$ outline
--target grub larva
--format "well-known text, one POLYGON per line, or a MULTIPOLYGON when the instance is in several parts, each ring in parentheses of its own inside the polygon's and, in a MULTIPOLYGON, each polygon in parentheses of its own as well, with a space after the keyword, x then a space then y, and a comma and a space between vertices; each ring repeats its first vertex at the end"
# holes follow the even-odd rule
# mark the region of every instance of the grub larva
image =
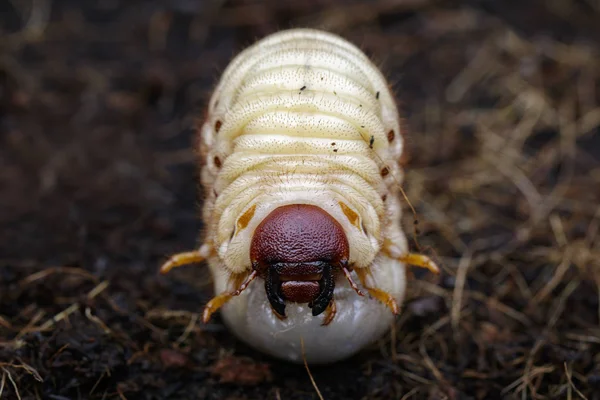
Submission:
POLYGON ((407 241, 400 225, 401 209, 399 190, 403 172, 398 162, 404 148, 396 105, 384 76, 361 50, 339 36, 311 29, 294 29, 276 33, 257 42, 239 54, 224 71, 209 104, 207 116, 200 130, 201 179, 205 195, 203 214, 206 230, 203 245, 197 250, 172 256, 161 268, 162 273, 185 264, 207 260, 213 277, 216 296, 204 308, 204 322, 219 308, 226 324, 242 340, 265 353, 294 362, 329 363, 348 357, 382 336, 389 327, 403 300, 406 285, 405 266, 410 264, 437 270, 435 264, 425 256, 408 253, 407 241))

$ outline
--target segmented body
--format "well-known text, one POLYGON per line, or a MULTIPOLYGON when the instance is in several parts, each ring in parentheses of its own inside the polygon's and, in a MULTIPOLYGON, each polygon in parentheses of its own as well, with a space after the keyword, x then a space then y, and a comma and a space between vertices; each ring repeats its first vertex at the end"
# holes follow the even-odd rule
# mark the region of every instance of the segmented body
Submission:
MULTIPOLYGON (((338 36, 316 30, 296 29, 274 34, 256 43, 238 55, 225 70, 211 99, 206 119, 200 131, 200 151, 203 161, 201 178, 205 196, 203 215, 206 227, 205 240, 217 251, 207 260, 214 276, 216 293, 232 289, 228 276, 251 270, 249 248, 254 230, 267 215, 278 207, 290 204, 311 204, 322 208, 342 225, 347 236, 350 250, 350 264, 354 269, 369 268, 372 285, 392 294, 399 304, 403 300, 405 285, 405 266, 381 250, 385 242, 392 253, 399 254, 407 251, 406 239, 400 227, 401 210, 398 187, 403 175, 399 165, 403 144, 396 105, 386 80, 374 64, 356 47, 338 36)), ((323 316, 313 317, 305 304, 289 304, 287 318, 283 321, 272 314, 262 285, 252 285, 222 308, 222 316, 229 327, 243 340, 265 352, 293 361, 302 361, 300 338, 304 341, 305 356, 310 363, 329 362, 348 356, 379 337, 389 328, 393 315, 383 304, 371 298, 357 296, 343 277, 336 277, 335 299, 337 304, 337 314, 329 326, 321 326, 323 316)))

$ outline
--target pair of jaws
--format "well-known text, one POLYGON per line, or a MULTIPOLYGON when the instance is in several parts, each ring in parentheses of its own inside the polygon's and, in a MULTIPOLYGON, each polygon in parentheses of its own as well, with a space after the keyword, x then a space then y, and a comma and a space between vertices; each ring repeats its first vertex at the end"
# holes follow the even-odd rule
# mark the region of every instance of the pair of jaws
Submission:
MULTIPOLYGON (((248 274, 238 274, 232 276, 234 291, 221 293, 210 300, 206 305, 203 312, 203 322, 208 323, 211 318, 212 314, 234 297, 240 295, 258 275, 258 271, 254 269, 248 274)), ((200 250, 180 253, 173 256, 162 265, 160 269, 161 274, 165 274, 175 268, 190 264, 203 262, 211 255, 212 249, 207 245, 203 245, 200 250)), ((367 279, 370 272, 368 268, 356 268, 355 271, 364 289, 375 299, 387 306, 396 316, 401 309, 392 295, 382 290, 367 285, 367 279)), ((322 325, 328 325, 333 319, 336 313, 335 300, 330 296, 330 301, 323 303, 319 299, 327 295, 326 290, 333 290, 333 278, 330 286, 325 283, 325 288, 314 302, 312 311, 313 315, 317 315, 325 311, 325 317, 322 325)), ((408 253, 393 258, 402 263, 426 269, 435 274, 439 274, 439 268, 429 257, 420 254, 408 253)), ((346 264, 341 264, 340 268, 350 285, 359 296, 365 296, 354 281, 346 264)), ((271 304, 273 311, 278 318, 285 319, 285 305, 282 301, 283 307, 271 304)), ((270 286, 266 285, 267 291, 270 286)))
MULTIPOLYGON (((266 268, 266 272, 265 287, 268 299, 273 310, 279 318, 285 318, 285 299, 302 303, 307 303, 312 310, 312 315, 316 316, 326 311, 333 299, 333 295, 335 286, 334 278, 332 274, 332 264, 325 262, 318 262, 301 263, 299 268, 307 268, 313 271, 319 271, 319 274, 311 274, 307 276, 297 275, 288 275, 280 273, 289 270, 290 264, 275 264, 266 268), (290 283, 304 286, 300 295, 295 295, 293 286, 286 290, 286 285, 290 283), (316 280, 306 279, 308 278, 319 278, 316 280), (309 290, 305 285, 309 285, 309 290)), ((355 286, 348 272, 347 262, 336 263, 340 269, 344 270, 351 284, 355 286)), ((292 268, 297 267, 297 264, 291 263, 292 268)))

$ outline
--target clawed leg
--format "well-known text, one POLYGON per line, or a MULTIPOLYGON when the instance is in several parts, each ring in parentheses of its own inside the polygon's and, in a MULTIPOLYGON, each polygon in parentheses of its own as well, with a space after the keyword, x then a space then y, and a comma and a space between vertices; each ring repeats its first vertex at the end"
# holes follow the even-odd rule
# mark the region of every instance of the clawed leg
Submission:
POLYGON ((337 311, 335 300, 332 299, 330 303, 325 312, 325 317, 321 325, 325 326, 329 325, 335 316, 337 311))
MULTIPOLYGON (((384 248, 385 254, 389 257, 408 265, 411 265, 426 269, 433 273, 437 274, 441 273, 439 267, 428 257, 424 255, 411 253, 406 253, 398 256, 391 253, 389 245, 384 248)), ((355 270, 361 282, 361 283, 371 296, 389 307, 394 314, 398 314, 400 309, 395 299, 388 293, 380 289, 374 288, 367 286, 366 281, 367 275, 369 272, 368 268, 359 268, 355 270)))
POLYGON ((344 274, 348 281, 351 286, 359 296, 364 296, 363 292, 358 288, 358 286, 354 281, 347 267, 347 263, 341 266, 341 268, 344 274))
MULTIPOLYGON (((254 270, 248 275, 241 274, 232 276, 233 282, 233 287, 238 289, 231 292, 221 293, 210 300, 206 305, 203 312, 203 322, 206 323, 210 320, 212 314, 229 301, 232 297, 240 295, 258 275, 258 271, 254 270)), ((193 263, 199 263, 207 259, 212 254, 212 247, 205 243, 199 250, 175 254, 161 266, 160 270, 161 274, 165 274, 175 268, 193 263)))
POLYGON ((392 241, 388 239, 384 243, 383 249, 384 254, 390 258, 394 259, 408 265, 410 265, 426 269, 435 274, 439 274, 440 270, 436 263, 427 256, 426 255, 411 253, 400 253, 396 246, 393 245, 392 241))
POLYGON ((368 268, 356 268, 355 271, 357 274, 362 285, 368 292, 372 297, 384 304, 396 315, 399 314, 400 309, 397 302, 392 295, 380 289, 374 288, 367 286, 366 281, 367 276, 368 272, 368 268))
POLYGON ((203 312, 203 322, 207 324, 215 310, 216 311, 229 301, 232 297, 240 295, 248 286, 258 275, 258 271, 254 270, 244 280, 240 283, 242 275, 234 278, 235 283, 236 283, 234 287, 237 286, 236 290, 232 292, 221 293, 210 300, 206 305, 203 312))
POLYGON ((396 258, 397 260, 406 264, 426 269, 435 274, 439 274, 440 270, 438 266, 428 257, 424 255, 411 253, 406 254, 396 258))
POLYGON ((161 274, 166 274, 171 270, 178 267, 194 263, 199 263, 203 261, 208 258, 212 250, 209 245, 205 244, 199 250, 179 253, 172 256, 161 266, 160 271, 161 274))

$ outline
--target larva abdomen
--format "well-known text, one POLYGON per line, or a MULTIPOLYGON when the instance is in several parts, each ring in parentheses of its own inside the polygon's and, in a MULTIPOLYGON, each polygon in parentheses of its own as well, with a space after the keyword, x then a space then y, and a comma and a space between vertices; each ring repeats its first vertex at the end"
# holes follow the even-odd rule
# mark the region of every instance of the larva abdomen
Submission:
MULTIPOLYGON (((208 195, 205 205, 218 237, 229 238, 243 207, 249 208, 250 199, 239 199, 242 189, 234 190, 229 186, 238 179, 238 184, 258 175, 263 184, 271 187, 255 190, 278 191, 273 182, 278 172, 283 172, 290 180, 292 173, 276 160, 285 155, 296 155, 296 164, 303 164, 327 156, 338 156, 337 171, 352 171, 353 165, 368 160, 368 176, 354 174, 355 186, 368 189, 362 191, 369 217, 381 220, 383 211, 382 196, 393 205, 394 199, 387 194, 402 178, 397 162, 403 150, 395 101, 382 74, 358 48, 335 35, 310 29, 298 29, 280 32, 258 42, 240 53, 225 70, 209 104, 208 118, 202 131, 203 148, 208 167, 203 176, 208 195), (265 155, 273 156, 270 161, 257 166, 252 160, 265 155)), ((245 241, 232 241, 236 255, 228 259, 222 251, 226 266, 235 273, 249 265, 243 262, 249 240, 245 241)), ((369 232, 371 237, 357 240, 363 243, 350 251, 357 254, 360 249, 367 252, 365 260, 372 259, 379 249, 368 245, 368 240, 376 242, 381 239, 381 232, 369 232)), ((324 174, 314 167, 312 181, 335 184, 336 174, 324 174)), ((292 190, 283 184, 281 190, 292 190)))
POLYGON ((192 261, 207 259, 213 275, 216 297, 205 307, 204 320, 221 307, 224 320, 236 335, 254 347, 281 358, 298 362, 304 357, 311 363, 331 362, 349 356, 380 336, 387 330, 403 299, 405 288, 405 262, 410 261, 434 269, 422 256, 408 255, 406 239, 400 227, 401 208, 397 189, 402 180, 402 171, 398 164, 403 144, 395 102, 384 77, 372 62, 355 46, 334 34, 308 29, 296 29, 272 34, 240 53, 225 70, 210 100, 208 114, 200 133, 200 152, 203 158, 202 182, 206 196, 203 208, 203 217, 207 228, 202 249, 174 257, 164 266, 164 270, 192 261), (301 354, 300 338, 305 344, 305 355, 301 354))
MULTIPOLYGON (((286 110, 301 117, 308 113, 314 118, 319 116, 339 119, 340 129, 345 123, 352 123, 362 139, 368 140, 374 135, 376 148, 389 147, 389 156, 397 160, 402 150, 402 139, 399 135, 399 121, 395 103, 383 76, 367 57, 357 48, 337 36, 315 30, 297 29, 278 33, 253 45, 237 56, 224 72, 209 105, 209 115, 215 124, 220 120, 222 136, 231 139, 242 132, 240 126, 252 124, 252 119, 286 110)), ((336 124, 331 124, 328 131, 335 137, 336 124)), ((295 124, 295 118, 291 115, 287 119, 288 124, 295 124)), ((269 124, 260 124, 265 129, 270 129, 269 124)), ((206 127, 215 127, 209 123, 206 127)), ((294 127, 290 126, 289 133, 294 127)))

